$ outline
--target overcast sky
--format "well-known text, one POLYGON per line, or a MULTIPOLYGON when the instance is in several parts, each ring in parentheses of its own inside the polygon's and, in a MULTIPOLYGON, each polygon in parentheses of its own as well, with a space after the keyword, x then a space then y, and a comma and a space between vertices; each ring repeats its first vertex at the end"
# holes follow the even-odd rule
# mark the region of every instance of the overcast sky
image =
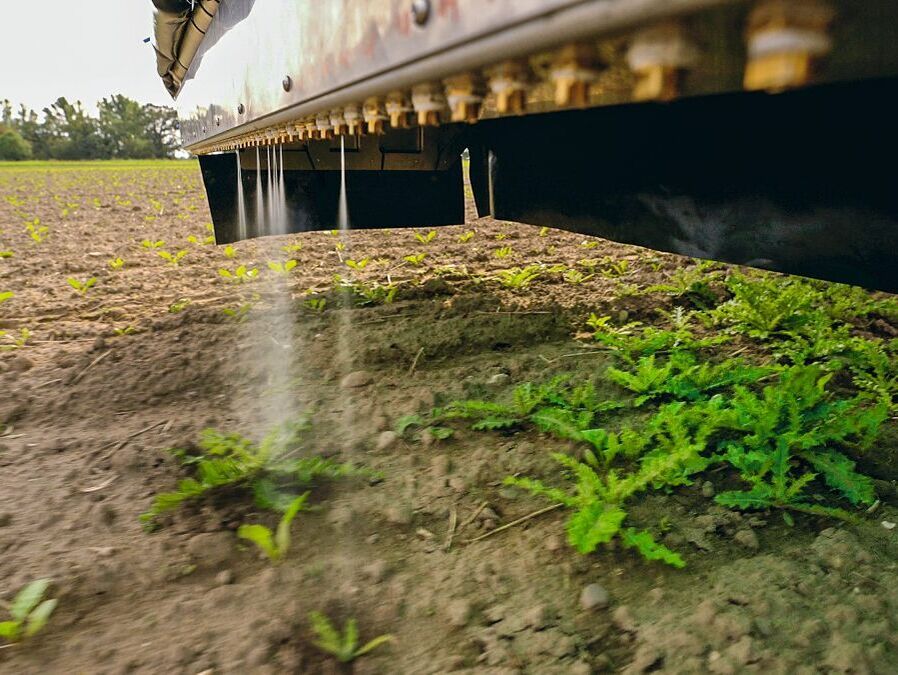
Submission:
POLYGON ((60 96, 73 100, 81 100, 89 110, 94 111, 96 101, 113 93, 122 93, 143 103, 172 104, 171 100, 156 74, 152 45, 143 43, 143 39, 152 35, 152 2, 147 0, 44 0, 29 2, 0 0, 0 99, 10 99, 16 106, 20 103, 39 111, 60 96))

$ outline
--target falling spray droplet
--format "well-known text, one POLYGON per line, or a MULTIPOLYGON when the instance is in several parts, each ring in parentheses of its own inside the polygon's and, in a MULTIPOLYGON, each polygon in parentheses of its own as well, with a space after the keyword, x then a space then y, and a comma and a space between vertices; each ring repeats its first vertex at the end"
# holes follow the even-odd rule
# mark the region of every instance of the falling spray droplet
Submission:
POLYGON ((237 164, 237 189, 238 231, 237 233, 239 241, 247 238, 247 230, 245 202, 239 151, 235 151, 235 156, 237 164))

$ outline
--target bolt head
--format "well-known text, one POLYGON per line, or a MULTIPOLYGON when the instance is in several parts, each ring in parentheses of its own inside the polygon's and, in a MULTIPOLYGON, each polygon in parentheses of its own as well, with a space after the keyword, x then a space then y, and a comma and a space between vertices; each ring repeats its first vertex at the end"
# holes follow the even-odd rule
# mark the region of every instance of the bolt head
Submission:
POLYGON ((285 75, 282 81, 282 86, 285 92, 289 92, 292 87, 292 79, 289 75, 285 75))
POLYGON ((239 115, 243 115, 245 112, 245 107, 243 103, 239 103, 237 107, 237 111, 239 115))
POLYGON ((430 16, 431 10, 431 5, 430 0, 413 0, 411 7, 412 16, 417 25, 422 26, 426 24, 430 16))

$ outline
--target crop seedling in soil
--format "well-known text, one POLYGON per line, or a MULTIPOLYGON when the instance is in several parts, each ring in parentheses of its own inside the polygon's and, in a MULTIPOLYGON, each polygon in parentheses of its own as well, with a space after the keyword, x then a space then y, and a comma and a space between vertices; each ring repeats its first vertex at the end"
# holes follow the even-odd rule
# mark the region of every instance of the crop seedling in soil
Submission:
POLYGON ((696 337, 691 324, 691 315, 685 314, 682 322, 671 330, 649 326, 644 326, 639 322, 632 322, 619 326, 612 325, 610 316, 599 316, 592 314, 586 323, 594 330, 594 339, 613 351, 618 357, 629 363, 635 363, 639 357, 678 350, 695 350, 718 345, 731 339, 725 335, 712 335, 708 337, 696 337))
POLYGON ((594 249, 598 247, 598 242, 594 241, 583 240, 580 245, 582 248, 589 249, 594 249))
POLYGON ((630 271, 629 266, 629 262, 626 260, 615 261, 609 258, 606 258, 601 262, 606 265, 601 271, 603 277, 612 279, 624 276, 630 271))
POLYGON ((389 304, 393 302, 400 286, 395 283, 382 284, 376 283, 368 284, 359 282, 351 285, 352 291, 360 298, 363 304, 389 304))
POLYGON ((511 246, 504 246, 494 251, 494 256, 501 259, 508 257, 513 254, 513 250, 511 246))
POLYGON ((10 291, 3 291, 5 292, 0 292, 0 304, 1 304, 7 301, 13 297, 14 297, 14 293, 10 291))
POLYGON ((283 512, 296 499, 298 488, 306 488, 323 481, 371 474, 366 470, 318 456, 298 457, 304 437, 309 425, 303 421, 276 428, 257 444, 237 434, 225 434, 209 429, 203 431, 197 448, 173 449, 172 453, 193 475, 180 481, 176 491, 157 494, 149 511, 140 517, 146 523, 150 523, 156 516, 176 508, 185 502, 200 500, 208 495, 227 490, 252 494, 257 507, 283 512))
POLYGON ((230 259, 235 257, 236 253, 236 249, 232 245, 228 244, 223 250, 223 254, 230 259))
POLYGON ((524 268, 512 268, 498 272, 497 278, 502 286, 509 288, 521 288, 527 286, 537 278, 543 274, 543 268, 539 265, 531 265, 524 268))
POLYGON ((168 311, 173 314, 179 313, 192 303, 189 298, 180 298, 170 304, 168 311))
POLYGON ((776 335, 783 336, 797 331, 815 319, 811 296, 806 285, 797 279, 780 280, 773 277, 752 279, 734 274, 727 280, 727 288, 733 295, 732 299, 718 306, 711 314, 716 323, 721 324, 733 331, 764 340, 776 335))
POLYGON ((14 256, 14 252, 11 250, 0 250, 0 259, 4 259, 11 258, 14 256))
POLYGON ((252 303, 247 302, 239 305, 235 308, 225 308, 222 310, 223 314, 237 323, 244 323, 248 318, 249 313, 253 307, 252 303))
POLYGON ((42 600, 51 582, 50 579, 39 579, 29 583, 20 590, 7 608, 12 619, 0 622, 0 636, 12 643, 17 642, 24 638, 31 637, 41 631, 49 619, 57 604, 57 599, 42 600))
POLYGON ((304 303, 307 307, 313 311, 318 312, 323 312, 326 307, 326 298, 307 298, 304 303))
POLYGON ((206 229, 210 234, 201 239, 194 235, 190 235, 186 238, 188 242, 198 245, 213 245, 215 242, 214 229, 211 224, 207 224, 206 229))
POLYGON ((163 250, 157 251, 157 255, 167 261, 171 266, 177 267, 182 259, 190 252, 186 248, 173 253, 163 250))
POLYGON ((541 237, 545 237, 548 235, 549 229, 550 228, 543 226, 539 231, 538 236, 541 237))
POLYGON ((426 257, 426 253, 422 252, 417 254, 412 254, 404 256, 403 259, 404 260, 415 266, 421 265, 426 257))
POLYGON ((303 508, 310 493, 307 491, 292 501, 284 512, 277 526, 276 531, 272 532, 270 528, 260 524, 243 524, 238 527, 237 536, 252 542, 274 563, 280 562, 289 550, 291 541, 290 526, 297 513, 303 508))
POLYGON ((138 330, 136 327, 129 325, 129 326, 114 328, 113 331, 116 336, 122 336, 134 334, 138 332, 138 330))
POLYGON ((474 237, 475 233, 473 230, 470 230, 458 236, 458 241, 461 243, 466 243, 474 237))
POLYGON ((416 427, 421 428, 421 434, 429 436, 432 440, 445 440, 451 437, 454 432, 452 428, 436 425, 430 425, 423 416, 416 414, 409 414, 401 417, 396 424, 396 432, 401 436, 405 436, 410 428, 416 427))
POLYGON ((146 239, 141 242, 142 247, 149 250, 153 250, 162 248, 165 244, 165 240, 152 240, 146 239))
POLYGON ((288 254, 296 253, 302 250, 302 243, 294 243, 292 244, 288 244, 281 246, 281 250, 288 254))
POLYGON ((422 244, 428 244, 436 238, 437 234, 436 230, 431 230, 426 234, 422 234, 418 232, 414 232, 415 239, 422 244))
POLYGON ((239 265, 233 272, 225 268, 219 268, 219 275, 233 283, 246 283, 251 281, 258 276, 258 269, 256 268, 247 269, 246 265, 239 265))
POLYGON ((365 269, 371 261, 371 259, 367 257, 360 260, 347 259, 344 262, 348 267, 356 271, 361 271, 365 269))
POLYGON ((268 261, 267 264, 268 268, 273 272, 280 275, 286 275, 297 266, 297 260, 290 259, 282 263, 275 261, 268 261))
POLYGON ((699 264, 677 270, 667 283, 653 285, 646 288, 646 293, 665 293, 677 299, 683 299, 699 309, 709 309, 715 306, 718 300, 711 283, 720 275, 712 270, 715 263, 711 261, 701 261, 699 264))
POLYGON ((90 289, 95 285, 97 281, 96 277, 92 277, 83 281, 81 281, 73 277, 69 277, 67 280, 68 284, 78 293, 84 297, 90 289))
POLYGON ((14 349, 18 349, 23 348, 31 337, 31 331, 27 328, 21 328, 19 331, 18 337, 13 337, 7 333, 7 331, 0 330, 0 337, 4 337, 13 341, 9 344, 0 345, 0 351, 10 351, 14 349))
POLYGON ((115 270, 119 270, 124 267, 125 261, 120 257, 109 260, 109 265, 111 269, 115 270))
POLYGON ((312 643, 321 650, 333 656, 341 663, 348 663, 390 641, 394 638, 388 634, 377 636, 359 648, 358 643, 358 628, 356 620, 352 618, 347 620, 342 634, 324 614, 317 612, 310 612, 309 617, 312 630, 318 638, 312 643))

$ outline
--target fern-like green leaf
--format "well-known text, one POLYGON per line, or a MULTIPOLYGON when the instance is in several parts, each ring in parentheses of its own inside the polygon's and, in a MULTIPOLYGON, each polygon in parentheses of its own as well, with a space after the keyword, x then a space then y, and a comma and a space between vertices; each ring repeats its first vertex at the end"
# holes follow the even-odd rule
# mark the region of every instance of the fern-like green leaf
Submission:
POLYGON ((625 547, 634 548, 648 561, 660 561, 677 568, 685 568, 685 563, 679 554, 671 550, 662 544, 655 541, 650 532, 629 527, 624 529, 621 533, 621 540, 625 547))
POLYGON ((600 543, 605 543, 611 540, 619 531, 622 523, 626 516, 626 512, 618 506, 607 505, 597 501, 593 501, 584 505, 570 517, 567 523, 568 541, 578 552, 585 554, 594 551, 600 543))
POLYGON ((823 478, 827 485, 839 492, 854 505, 865 504, 869 505, 875 501, 875 489, 871 478, 855 472, 855 463, 843 454, 830 450, 823 452, 807 452, 802 455, 823 478))

